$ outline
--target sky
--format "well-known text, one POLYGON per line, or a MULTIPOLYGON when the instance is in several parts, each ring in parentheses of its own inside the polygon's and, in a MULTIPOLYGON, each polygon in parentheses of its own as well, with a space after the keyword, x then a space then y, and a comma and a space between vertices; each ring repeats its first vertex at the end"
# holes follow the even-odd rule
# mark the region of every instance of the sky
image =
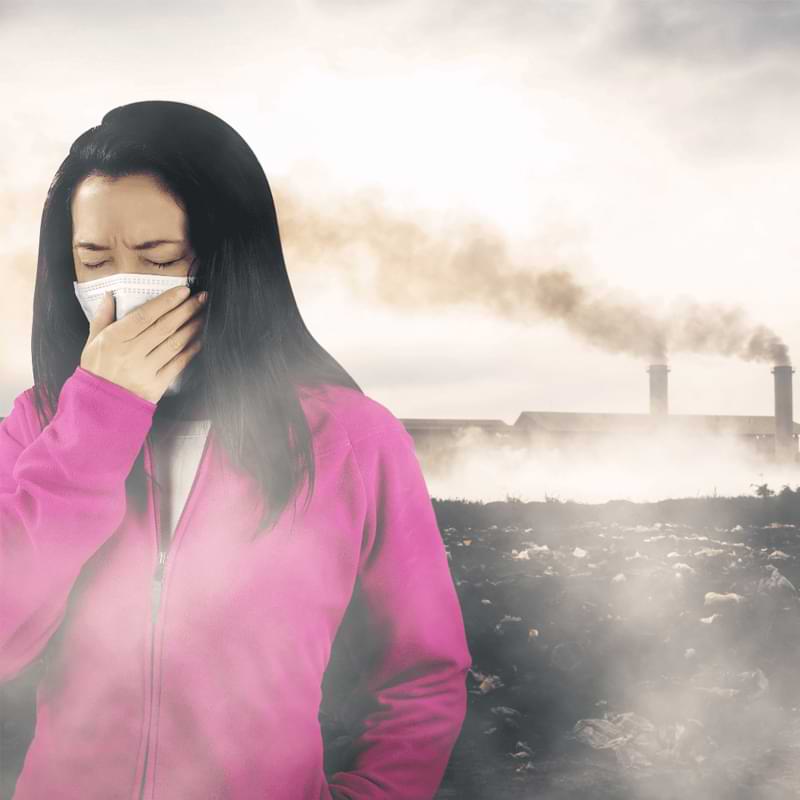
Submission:
MULTIPOLYGON (((8 413, 15 396, 31 385, 30 327, 40 215, 50 180, 73 140, 115 106, 143 99, 172 99, 199 105, 229 121, 255 150, 272 187, 290 277, 307 327, 369 394, 401 418, 435 417, 515 420, 522 411, 648 412, 648 363, 665 360, 670 364, 670 412, 691 414, 773 414, 772 363, 787 362, 800 347, 800 323, 795 312, 800 246, 796 210, 800 205, 800 103, 800 5, 792 2, 614 0, 522 2, 306 2, 275 4, 206 0, 168 4, 41 0, 0 0, 0 92, 6 112, 0 131, 0 256, 5 287, 0 296, 0 415, 8 413)), ((487 480, 478 475, 461 485, 479 495, 487 480)), ((565 492, 591 482, 576 468, 565 492)), ((538 495, 542 481, 528 477, 538 495)))

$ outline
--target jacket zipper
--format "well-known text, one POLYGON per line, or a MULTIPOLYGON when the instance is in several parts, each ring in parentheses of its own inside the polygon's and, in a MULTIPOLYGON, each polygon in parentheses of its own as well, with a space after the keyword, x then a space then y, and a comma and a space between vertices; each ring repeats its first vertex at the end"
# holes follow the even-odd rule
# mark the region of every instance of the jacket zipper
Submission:
MULTIPOLYGON (((152 619, 150 629, 151 652, 150 665, 150 698, 145 745, 145 758, 142 773, 139 795, 140 800, 143 798, 149 757, 149 746, 154 690, 154 665, 155 643, 155 630, 160 604, 164 565, 166 561, 166 552, 163 547, 159 523, 160 509, 160 499, 157 486, 154 485, 153 503, 156 538, 158 546, 158 562, 153 575, 151 602, 152 619)), ((151 474, 155 474, 153 454, 148 434, 146 445, 151 453, 149 458, 151 474)))
MULTIPOLYGON (((151 689, 145 748, 145 756, 139 793, 139 800, 143 800, 149 757, 150 735, 154 713, 153 706, 155 691, 154 679, 155 675, 155 634, 159 613, 162 606, 164 577, 167 557, 172 545, 177 540, 177 534, 192 495, 205 457, 210 435, 209 431, 189 492, 174 530, 170 544, 165 550, 159 524, 160 512, 160 491, 154 484, 153 501, 156 538, 158 545, 158 559, 152 579, 151 590, 152 623, 150 627, 151 647, 150 672, 150 685, 151 689)), ((150 454, 150 470, 155 475, 153 452, 148 433, 146 444, 150 454)))

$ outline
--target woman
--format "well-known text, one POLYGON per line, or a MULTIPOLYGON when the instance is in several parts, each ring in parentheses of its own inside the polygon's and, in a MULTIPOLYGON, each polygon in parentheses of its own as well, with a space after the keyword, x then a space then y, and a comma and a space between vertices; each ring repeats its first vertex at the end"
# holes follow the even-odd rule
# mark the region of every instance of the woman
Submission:
POLYGON ((45 664, 38 689, 36 729, 17 783, 14 800, 118 798, 176 800, 433 798, 467 710, 465 678, 470 662, 460 607, 412 438, 389 410, 366 396, 343 368, 315 341, 302 322, 287 276, 270 188, 255 155, 237 133, 211 113, 178 102, 140 102, 116 108, 76 140, 50 187, 42 216, 32 338, 34 385, 19 395, 0 429, 0 680, 11 680, 38 659, 45 664), (320 729, 322 685, 335 643, 352 662, 356 683, 346 701, 356 734, 348 765, 327 776, 320 729))

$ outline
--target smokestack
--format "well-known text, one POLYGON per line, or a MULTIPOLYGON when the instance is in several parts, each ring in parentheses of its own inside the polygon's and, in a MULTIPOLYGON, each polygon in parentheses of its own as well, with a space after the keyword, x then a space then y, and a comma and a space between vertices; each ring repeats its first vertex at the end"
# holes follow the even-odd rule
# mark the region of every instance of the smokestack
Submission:
POLYGON ((794 462, 797 451, 797 447, 793 434, 793 401, 792 378, 794 371, 790 365, 782 365, 773 367, 775 403, 775 459, 782 462, 794 462))
POLYGON ((667 375, 669 371, 667 364, 651 364, 648 368, 650 379, 650 413, 654 415, 668 415, 668 380, 667 375))

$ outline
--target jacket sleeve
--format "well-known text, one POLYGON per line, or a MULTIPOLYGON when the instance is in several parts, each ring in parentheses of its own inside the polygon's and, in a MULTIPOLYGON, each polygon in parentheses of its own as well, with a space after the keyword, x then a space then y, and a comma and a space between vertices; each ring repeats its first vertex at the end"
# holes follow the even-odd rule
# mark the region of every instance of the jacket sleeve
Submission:
POLYGON ((351 703, 361 708, 359 734, 352 749, 351 769, 334 773, 328 783, 334 800, 430 800, 439 787, 466 714, 467 698, 466 675, 471 663, 461 609, 428 490, 415 451, 413 440, 398 419, 388 428, 352 441, 367 498, 364 536, 358 576, 352 602, 358 622, 347 626, 346 644, 355 663, 365 665, 351 703))
POLYGON ((150 428, 156 404, 80 367, 63 384, 55 414, 40 433, 30 389, 16 397, 11 413, 0 424, 0 681, 11 680, 38 657, 64 617, 68 595, 83 565, 121 524, 127 505, 125 482, 150 428))

